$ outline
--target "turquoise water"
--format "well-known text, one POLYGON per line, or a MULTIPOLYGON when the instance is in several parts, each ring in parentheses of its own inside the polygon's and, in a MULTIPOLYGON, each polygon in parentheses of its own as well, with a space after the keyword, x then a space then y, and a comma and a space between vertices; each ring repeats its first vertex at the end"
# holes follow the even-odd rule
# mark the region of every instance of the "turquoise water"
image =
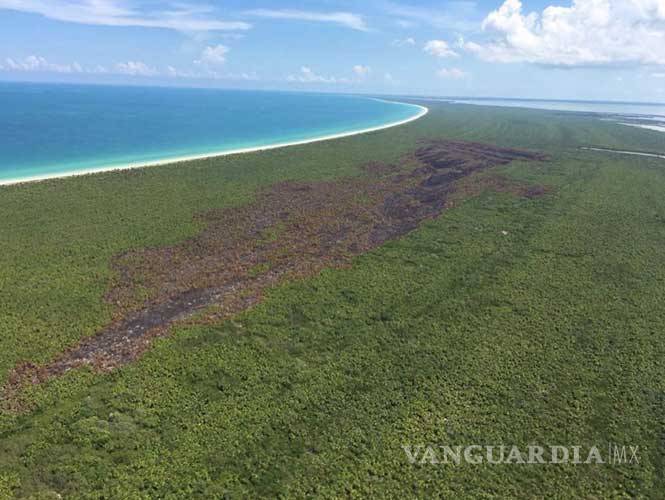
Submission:
POLYGON ((101 169, 130 163, 145 162, 303 140, 379 126, 411 118, 420 112, 420 108, 408 104, 394 103, 353 96, 276 92, 192 89, 0 83, 0 181, 63 174, 79 170, 101 169))

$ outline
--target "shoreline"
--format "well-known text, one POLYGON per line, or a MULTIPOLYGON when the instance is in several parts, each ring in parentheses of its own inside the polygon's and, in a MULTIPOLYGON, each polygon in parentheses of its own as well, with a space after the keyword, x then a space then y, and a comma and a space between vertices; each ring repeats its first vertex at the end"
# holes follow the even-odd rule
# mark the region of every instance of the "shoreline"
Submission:
POLYGON ((654 158, 665 159, 665 155, 654 153, 639 152, 633 151, 618 150, 605 148, 587 147, 582 147, 579 149, 590 151, 604 152, 608 152, 618 154, 639 156, 650 157, 654 158))
POLYGON ((387 100, 376 98, 369 98, 380 101, 411 106, 419 108, 419 112, 412 117, 394 122, 372 127, 294 141, 244 148, 168 158, 164 159, 94 168, 74 170, 67 172, 39 175, 23 178, 0 180, 0 187, 5 186, 36 182, 59 178, 63 178, 108 172, 128 170, 173 164, 219 157, 245 154, 314 143, 337 139, 378 131, 407 124, 423 117, 429 112, 429 108, 421 105, 387 100))
POLYGON ((639 124, 633 123, 619 122, 619 124, 627 126, 634 127, 661 132, 665 132, 665 126, 655 125, 639 124))

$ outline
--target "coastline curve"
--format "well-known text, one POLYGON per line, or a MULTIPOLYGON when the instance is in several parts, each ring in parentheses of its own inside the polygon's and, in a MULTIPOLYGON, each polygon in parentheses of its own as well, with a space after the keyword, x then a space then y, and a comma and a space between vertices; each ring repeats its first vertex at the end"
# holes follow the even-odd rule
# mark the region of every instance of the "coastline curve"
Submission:
POLYGON ((0 180, 0 187, 5 186, 29 183, 61 178, 89 175, 108 172, 120 171, 167 165, 220 157, 238 155, 259 152, 332 140, 378 131, 403 125, 412 122, 421 118, 429 112, 429 108, 421 105, 370 97, 363 98, 394 104, 399 104, 419 109, 416 114, 408 118, 372 127, 299 140, 236 149, 215 151, 206 153, 166 158, 158 160, 153 160, 142 162, 135 162, 96 168, 74 170, 67 172, 62 172, 12 179, 6 179, 0 180))

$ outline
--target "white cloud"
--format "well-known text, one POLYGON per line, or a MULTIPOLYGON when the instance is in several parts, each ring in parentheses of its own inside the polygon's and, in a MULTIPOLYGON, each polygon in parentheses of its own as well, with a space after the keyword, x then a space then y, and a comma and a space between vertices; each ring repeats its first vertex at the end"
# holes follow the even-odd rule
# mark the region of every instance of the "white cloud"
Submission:
POLYGON ((479 16, 476 1, 460 0, 453 0, 440 5, 435 8, 424 7, 387 1, 383 2, 384 8, 387 13, 397 17, 396 23, 403 28, 412 28, 420 24, 433 26, 439 29, 446 29, 458 31, 477 31, 477 24, 476 20, 479 16))
POLYGON ((235 78, 235 75, 233 75, 233 79, 242 79, 240 80, 251 81, 259 81, 260 79, 258 75, 254 72, 246 73, 248 72, 244 72, 238 75, 237 74, 237 78, 235 78))
MULTIPOLYGON (((371 67, 364 65, 356 65, 351 68, 353 76, 349 77, 331 76, 321 75, 317 73, 308 66, 301 66, 299 73, 289 75, 286 80, 293 83, 310 83, 333 84, 345 84, 354 85, 363 84, 373 72, 371 67)), ((385 78, 388 82, 393 77, 386 73, 385 78)))
POLYGON ((500 8, 490 13, 483 22, 483 29, 492 33, 496 38, 486 43, 466 42, 463 46, 485 60, 500 62, 525 62, 565 66, 626 64, 665 64, 665 0, 574 0, 570 7, 548 6, 541 12, 523 13, 521 0, 506 0, 500 8))
POLYGON ((371 72, 371 68, 368 66, 359 65, 355 65, 353 68, 353 72, 361 79, 367 77, 371 72))
POLYGON ((120 75, 134 77, 160 77, 192 79, 236 80, 257 81, 261 79, 253 72, 244 72, 236 74, 228 73, 221 74, 215 70, 226 52, 218 47, 208 47, 203 53, 209 63, 198 66, 196 70, 187 69, 182 70, 170 65, 162 69, 152 66, 140 61, 119 62, 109 67, 98 65, 85 67, 76 62, 69 64, 55 64, 40 56, 30 56, 20 60, 13 58, 7 58, 0 66, 0 71, 75 73, 94 75, 120 75))
POLYGON ((453 79, 457 80, 466 78, 470 75, 468 73, 458 68, 443 68, 437 71, 437 77, 445 79, 453 79))
POLYGON ((230 50, 229 48, 221 44, 216 46, 207 46, 202 52, 199 60, 195 61, 195 63, 199 64, 218 65, 223 65, 226 61, 226 56, 230 50))
POLYGON ((348 82, 348 79, 340 79, 330 76, 324 76, 316 74, 312 69, 306 66, 300 68, 300 73, 295 75, 289 75, 286 80, 291 82, 306 83, 329 83, 348 82))
POLYGON ((204 67, 200 70, 181 70, 171 66, 167 66, 165 75, 171 78, 175 78, 199 80, 233 80, 256 81, 261 80, 255 72, 245 72, 237 74, 233 73, 220 73, 208 67, 204 67))
POLYGON ((44 57, 32 55, 20 60, 15 60, 11 58, 6 59, 3 69, 10 71, 33 72, 45 72, 68 73, 79 73, 83 72, 83 69, 79 63, 75 62, 71 64, 57 64, 47 61, 44 57))
POLYGON ((440 57, 440 58, 457 57, 458 55, 449 45, 446 41, 440 40, 429 40, 425 45, 423 50, 433 56, 440 57))
POLYGON ((4 70, 9 71, 34 72, 45 72, 70 74, 77 73, 100 74, 119 74, 137 76, 154 76, 160 73, 154 68, 150 67, 142 62, 131 61, 124 63, 117 63, 110 70, 103 66, 98 65, 93 68, 85 68, 77 62, 66 64, 61 64, 53 63, 40 56, 32 55, 20 60, 10 58, 6 58, 4 66, 4 70))
POLYGON ((134 76, 155 76, 160 73, 155 68, 151 67, 140 61, 129 61, 125 63, 118 63, 114 65, 113 72, 117 74, 127 75, 134 76))
POLYGON ((345 12, 335 12, 325 13, 296 10, 291 10, 255 9, 247 12, 247 14, 259 17, 278 19, 286 19, 319 22, 332 23, 356 30, 365 31, 369 30, 362 16, 353 13, 345 12))
POLYGON ((401 39, 397 39, 392 42, 392 46, 399 47, 414 46, 416 43, 415 39, 411 37, 407 37, 409 38, 401 39))
POLYGON ((156 10, 139 10, 129 7, 127 1, 123 0, 0 0, 0 10, 5 9, 37 14, 52 19, 60 21, 91 25, 122 26, 137 26, 153 28, 162 28, 192 32, 203 31, 246 30, 252 27, 247 22, 234 21, 225 21, 216 18, 213 8, 206 6, 196 6, 180 3, 170 4, 168 9, 156 10))
POLYGON ((654 78, 665 78, 665 73, 653 73, 650 75, 654 78))

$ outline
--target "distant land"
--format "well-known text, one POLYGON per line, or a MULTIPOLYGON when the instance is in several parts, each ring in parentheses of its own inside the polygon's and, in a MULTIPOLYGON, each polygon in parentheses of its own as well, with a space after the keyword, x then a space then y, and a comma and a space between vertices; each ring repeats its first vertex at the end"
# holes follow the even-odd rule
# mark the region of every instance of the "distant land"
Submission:
POLYGON ((631 115, 640 115, 660 118, 665 122, 665 103, 645 102, 611 101, 572 100, 552 99, 527 99, 492 97, 471 97, 457 96, 455 97, 428 97, 424 99, 442 100, 452 102, 491 106, 519 107, 537 109, 608 114, 631 115))

